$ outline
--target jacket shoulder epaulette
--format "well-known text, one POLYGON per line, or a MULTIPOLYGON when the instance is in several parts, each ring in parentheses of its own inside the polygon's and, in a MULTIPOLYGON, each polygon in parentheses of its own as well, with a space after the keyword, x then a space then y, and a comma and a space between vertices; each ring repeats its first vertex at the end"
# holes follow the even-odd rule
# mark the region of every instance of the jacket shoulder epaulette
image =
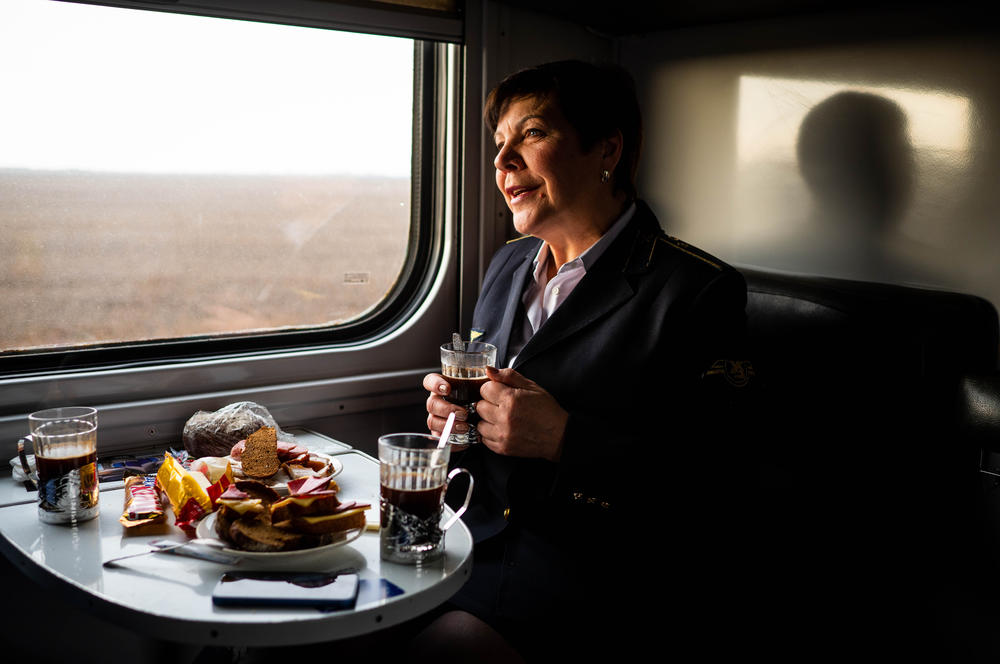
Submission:
POLYGON ((693 257, 721 271, 724 267, 715 257, 681 240, 661 232, 657 237, 651 248, 649 260, 652 261, 653 254, 658 246, 665 245, 671 249, 678 251, 693 257))
POLYGON ((632 273, 642 272, 651 269, 659 252, 677 252, 696 259, 701 263, 720 271, 724 270, 724 264, 712 255, 667 234, 662 229, 658 228, 654 230, 650 229, 637 235, 630 257, 626 264, 625 271, 632 273))

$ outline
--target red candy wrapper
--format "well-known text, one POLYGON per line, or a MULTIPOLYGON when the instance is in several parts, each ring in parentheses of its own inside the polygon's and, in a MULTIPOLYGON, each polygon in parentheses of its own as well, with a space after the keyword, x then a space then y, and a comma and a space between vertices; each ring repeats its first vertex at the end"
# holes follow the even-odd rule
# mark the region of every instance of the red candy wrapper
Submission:
POLYGON ((150 531, 163 531, 166 526, 166 514, 161 502, 155 475, 130 476, 125 479, 123 512, 119 520, 129 534, 150 534, 150 531))

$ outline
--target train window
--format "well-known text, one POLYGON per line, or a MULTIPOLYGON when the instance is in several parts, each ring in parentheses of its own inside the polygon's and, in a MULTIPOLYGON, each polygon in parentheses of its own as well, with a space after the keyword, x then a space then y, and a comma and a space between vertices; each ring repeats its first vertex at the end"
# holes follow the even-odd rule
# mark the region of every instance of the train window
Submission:
POLYGON ((0 263, 0 368, 44 367, 46 356, 65 368, 68 355, 87 361, 203 352, 216 342, 236 350, 360 337, 397 303, 427 234, 419 232, 421 192, 419 111, 424 43, 412 38, 46 0, 5 0, 0 6, 0 71, 7 101, 0 107, 0 242, 5 260, 0 263))

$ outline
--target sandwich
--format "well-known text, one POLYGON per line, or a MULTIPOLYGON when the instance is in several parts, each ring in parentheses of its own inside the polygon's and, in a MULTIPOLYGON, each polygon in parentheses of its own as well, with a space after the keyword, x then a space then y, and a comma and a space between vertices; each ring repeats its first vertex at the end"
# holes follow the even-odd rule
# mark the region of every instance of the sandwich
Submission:
POLYGON ((279 500, 280 496, 271 488, 258 482, 249 480, 238 480, 224 491, 216 500, 216 532, 223 540, 230 541, 229 532, 230 527, 237 521, 249 522, 254 521, 264 521, 269 523, 269 511, 270 505, 279 500))
POLYGON ((288 531, 320 535, 333 535, 357 528, 364 528, 366 524, 365 512, 371 505, 354 501, 341 502, 337 495, 337 486, 330 478, 317 478, 314 477, 291 481, 288 485, 290 496, 271 505, 271 521, 276 528, 288 531))
POLYGON ((332 543, 352 529, 366 527, 365 511, 371 506, 354 501, 342 502, 337 498, 337 486, 328 478, 305 478, 289 483, 290 496, 283 498, 267 485, 255 480, 239 480, 217 499, 216 534, 239 550, 259 552, 276 552, 306 549, 332 543))

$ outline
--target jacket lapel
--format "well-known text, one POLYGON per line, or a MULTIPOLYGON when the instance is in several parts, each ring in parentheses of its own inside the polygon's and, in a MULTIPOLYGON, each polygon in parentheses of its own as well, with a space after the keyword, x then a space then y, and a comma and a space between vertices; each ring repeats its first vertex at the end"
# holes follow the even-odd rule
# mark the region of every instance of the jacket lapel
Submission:
POLYGON ((634 292, 622 272, 599 279, 593 278, 588 274, 577 286, 569 297, 532 337, 519 354, 515 363, 515 368, 529 359, 594 322, 632 297, 634 292))
POLYGON ((650 233, 650 218, 657 232, 660 226, 645 206, 640 204, 633 219, 584 277, 565 301, 532 337, 519 354, 514 364, 514 368, 606 315, 611 311, 619 307, 633 296, 635 291, 629 277, 634 271, 634 265, 647 244, 641 239, 650 233))
POLYGON ((519 321, 518 310, 524 286, 532 267, 534 257, 537 252, 538 242, 531 242, 535 247, 534 251, 528 252, 512 273, 510 285, 507 292, 507 298, 502 319, 496 335, 497 359, 498 367, 506 366, 507 352, 512 331, 514 324, 519 321))

